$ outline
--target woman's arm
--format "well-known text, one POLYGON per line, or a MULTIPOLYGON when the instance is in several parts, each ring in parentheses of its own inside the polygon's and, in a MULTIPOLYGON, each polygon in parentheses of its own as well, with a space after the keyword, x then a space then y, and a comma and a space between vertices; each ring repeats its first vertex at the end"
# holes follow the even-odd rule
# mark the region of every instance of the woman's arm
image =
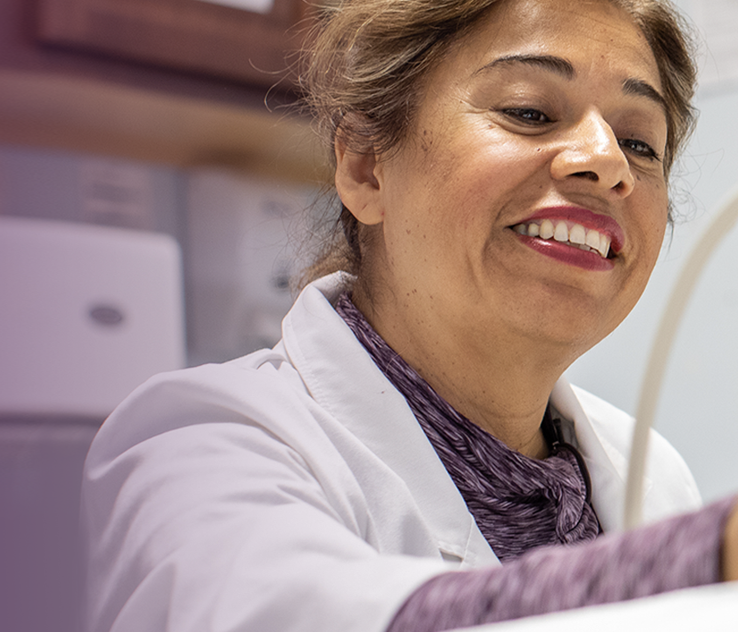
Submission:
POLYGON ((181 632, 267 631, 294 632, 382 632, 407 596, 427 579, 450 568, 441 559, 382 554, 368 542, 374 531, 357 485, 341 456, 320 443, 313 459, 280 438, 276 420, 269 428, 253 419, 261 413, 249 404, 256 389, 276 419, 285 419, 301 433, 313 435, 320 432, 286 389, 263 373, 213 365, 155 378, 129 398, 102 428, 87 458, 83 489, 83 522, 86 530, 88 559, 87 632, 143 632, 166 630, 181 632))
POLYGON ((395 617, 387 632, 434 632, 552 612, 585 606, 631 599, 738 577, 738 512, 735 499, 727 499, 711 505, 700 511, 673 518, 626 533, 603 536, 590 543, 568 547, 561 546, 538 549, 500 567, 459 573, 447 573, 429 580, 410 597, 395 617))

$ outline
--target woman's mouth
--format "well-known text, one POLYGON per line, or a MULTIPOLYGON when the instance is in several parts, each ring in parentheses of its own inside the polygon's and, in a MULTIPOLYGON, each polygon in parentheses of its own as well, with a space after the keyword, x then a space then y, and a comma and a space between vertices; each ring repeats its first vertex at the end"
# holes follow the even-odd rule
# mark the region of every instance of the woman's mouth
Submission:
POLYGON ((532 220, 512 226, 513 230, 519 234, 543 240, 550 240, 589 252, 597 253, 604 259, 612 258, 611 246, 612 238, 603 232, 590 228, 586 228, 580 224, 559 220, 544 219, 540 220, 532 220))

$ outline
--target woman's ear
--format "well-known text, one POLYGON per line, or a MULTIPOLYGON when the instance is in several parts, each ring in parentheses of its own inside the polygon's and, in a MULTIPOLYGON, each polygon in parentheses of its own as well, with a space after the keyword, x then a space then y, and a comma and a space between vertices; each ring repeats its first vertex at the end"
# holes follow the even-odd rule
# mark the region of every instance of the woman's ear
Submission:
POLYGON ((362 152, 358 152, 348 149, 344 140, 338 134, 335 144, 336 163, 335 186, 342 203, 354 216, 361 223, 367 225, 373 225, 381 223, 384 218, 384 210, 381 192, 380 180, 378 176, 378 158, 372 149, 362 152))

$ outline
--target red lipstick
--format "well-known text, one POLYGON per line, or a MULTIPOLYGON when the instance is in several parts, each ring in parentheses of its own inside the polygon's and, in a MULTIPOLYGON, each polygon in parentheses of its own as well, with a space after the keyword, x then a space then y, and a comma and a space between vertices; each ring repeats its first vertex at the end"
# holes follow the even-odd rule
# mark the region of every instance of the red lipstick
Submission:
MULTIPOLYGON (((609 271, 615 266, 613 260, 602 255, 608 251, 607 238, 610 251, 616 255, 621 251, 624 243, 624 233, 616 221, 609 216, 601 215, 580 207, 551 207, 539 211, 514 226, 527 226, 535 231, 516 230, 516 235, 527 246, 546 256, 567 264, 593 271, 609 271), (583 227, 586 231, 597 231, 592 236, 594 240, 594 248, 591 242, 587 242, 590 247, 581 248, 569 242, 571 228, 576 225, 583 227), (551 234, 551 224, 560 228, 562 220, 567 226, 567 232, 556 241, 551 234), (546 226, 550 227, 545 238, 539 236, 538 229, 546 226), (598 246, 598 237, 604 241, 598 246)), ((580 235, 576 242, 584 242, 584 233, 578 228, 580 235)), ((587 240, 591 233, 587 232, 587 240)))
POLYGON ((614 265, 613 260, 603 258, 599 253, 583 250, 552 240, 544 240, 539 238, 522 235, 518 235, 522 242, 529 247, 546 256, 564 263, 592 271, 608 271, 613 269, 614 265))
POLYGON ((562 220, 582 225, 587 229, 593 229, 606 234, 612 239, 611 247, 615 255, 621 251, 625 240, 623 231, 617 222, 609 216, 597 214, 587 209, 576 207, 562 206, 542 209, 519 223, 529 223, 533 221, 546 219, 555 220, 562 220))

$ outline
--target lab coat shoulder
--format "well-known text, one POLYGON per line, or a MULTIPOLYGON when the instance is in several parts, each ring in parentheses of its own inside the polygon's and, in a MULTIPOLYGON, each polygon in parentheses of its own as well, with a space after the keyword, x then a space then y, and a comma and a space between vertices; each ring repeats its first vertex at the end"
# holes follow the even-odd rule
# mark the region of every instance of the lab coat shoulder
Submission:
POLYGON ((85 470, 83 501, 89 544, 89 630, 140 631, 152 629, 201 630, 383 630, 406 597, 429 577, 449 569, 403 482, 311 398, 289 362, 277 352, 265 351, 222 365, 211 365, 157 376, 135 391, 103 426, 90 451, 85 470))

